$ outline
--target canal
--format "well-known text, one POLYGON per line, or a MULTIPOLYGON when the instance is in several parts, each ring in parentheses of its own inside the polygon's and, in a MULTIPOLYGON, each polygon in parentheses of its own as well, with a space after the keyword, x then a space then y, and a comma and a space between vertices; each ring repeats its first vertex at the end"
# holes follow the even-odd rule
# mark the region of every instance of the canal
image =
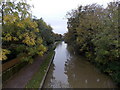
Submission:
POLYGON ((75 55, 74 53, 70 53, 68 49, 67 48, 67 44, 63 42, 61 42, 57 47, 55 50, 56 53, 52 65, 51 63, 50 69, 47 76, 43 86, 43 88, 113 88, 117 87, 115 85, 109 77, 101 73, 100 72, 97 68, 88 62, 85 58, 75 55))

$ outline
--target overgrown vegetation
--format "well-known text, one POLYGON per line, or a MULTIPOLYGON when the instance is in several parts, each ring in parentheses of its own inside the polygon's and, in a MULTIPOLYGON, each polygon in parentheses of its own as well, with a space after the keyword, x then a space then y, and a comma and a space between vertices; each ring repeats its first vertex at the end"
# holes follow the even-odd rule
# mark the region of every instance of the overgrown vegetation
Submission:
POLYGON ((119 9, 120 11, 119 1, 114 1, 116 2, 110 2, 106 8, 97 4, 88 5, 84 6, 79 6, 78 9, 74 10, 67 14, 68 18, 68 31, 65 35, 65 42, 67 42, 69 46, 72 46, 76 52, 77 52, 81 55, 85 55, 89 60, 91 62, 95 64, 101 71, 110 75, 115 82, 117 82, 118 85, 120 85, 120 57, 119 59, 120 51, 119 53, 120 48, 120 44, 118 43, 120 26, 119 25, 118 21, 120 20, 119 9))

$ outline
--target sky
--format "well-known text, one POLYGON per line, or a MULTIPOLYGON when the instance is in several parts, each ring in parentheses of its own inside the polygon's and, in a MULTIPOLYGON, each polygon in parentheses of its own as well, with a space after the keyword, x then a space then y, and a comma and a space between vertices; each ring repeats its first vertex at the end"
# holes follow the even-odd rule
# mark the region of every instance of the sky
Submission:
POLYGON ((52 27, 54 32, 56 33, 63 34, 67 32, 68 31, 67 28, 67 19, 65 17, 67 13, 68 11, 69 13, 72 9, 76 9, 79 5, 84 5, 82 6, 95 3, 105 6, 110 2, 114 0, 29 0, 27 1, 30 5, 34 5, 34 8, 31 8, 32 14, 38 18, 36 19, 40 19, 42 17, 44 21, 52 27))

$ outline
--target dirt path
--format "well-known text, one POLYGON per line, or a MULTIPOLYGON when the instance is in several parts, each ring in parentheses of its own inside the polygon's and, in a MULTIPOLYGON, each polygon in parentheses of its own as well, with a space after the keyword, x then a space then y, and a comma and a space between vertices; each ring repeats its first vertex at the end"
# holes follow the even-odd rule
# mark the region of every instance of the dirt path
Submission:
POLYGON ((35 72, 37 72, 38 68, 39 69, 41 62, 42 64, 43 58, 44 57, 40 58, 42 57, 37 57, 35 61, 31 64, 28 65, 23 68, 11 78, 4 84, 6 85, 3 85, 3 88, 24 88, 28 81, 31 79, 35 72))

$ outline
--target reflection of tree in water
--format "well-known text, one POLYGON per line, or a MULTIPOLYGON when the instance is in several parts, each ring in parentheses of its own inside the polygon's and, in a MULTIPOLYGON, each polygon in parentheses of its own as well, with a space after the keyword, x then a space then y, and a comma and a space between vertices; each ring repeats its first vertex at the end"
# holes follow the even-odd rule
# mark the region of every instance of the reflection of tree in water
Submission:
POLYGON ((55 51, 57 52, 55 53, 57 53, 55 58, 56 58, 57 61, 59 59, 57 58, 65 57, 61 59, 64 59, 63 63, 61 63, 64 67, 62 73, 65 74, 67 75, 63 75, 63 78, 65 78, 65 80, 61 80, 62 76, 59 79, 59 73, 61 73, 61 72, 58 71, 62 68, 59 67, 59 63, 55 64, 57 63, 52 63, 48 74, 45 83, 44 87, 47 88, 62 88, 60 87, 64 88, 68 87, 75 88, 83 88, 92 87, 90 88, 95 87, 108 87, 105 85, 111 85, 107 82, 106 78, 104 78, 101 74, 97 73, 96 72, 94 67, 89 64, 89 62, 85 61, 85 59, 81 57, 79 57, 74 53, 75 52, 70 49, 72 48, 66 47, 64 44, 63 45, 63 46, 61 45, 60 45, 55 49, 59 49, 55 51), (62 46, 63 47, 65 46, 62 50, 61 49, 62 46), (56 69, 56 67, 60 68, 58 69, 56 69), (59 51, 61 53, 58 53, 59 51), (64 63, 65 61, 65 65, 64 63), (66 81, 67 79, 67 83, 66 81))
POLYGON ((45 81, 44 86, 42 87, 47 88, 65 88, 70 87, 66 84, 61 82, 62 81, 55 80, 57 79, 53 76, 55 68, 55 67, 54 63, 52 63, 48 73, 49 73, 46 78, 47 78, 45 81))
MULTIPOLYGON (((74 51, 72 47, 68 46, 67 49, 69 53, 70 56, 65 63, 65 73, 68 77, 68 82, 70 87, 77 87, 76 83, 79 83, 81 81, 79 75, 78 74, 78 70, 76 73, 76 69, 79 69, 77 68, 73 65, 78 63, 74 63, 74 59, 76 59, 76 57, 74 57, 75 52, 74 51)), ((80 86, 79 85, 79 87, 80 87, 80 86)))
POLYGON ((70 54, 74 54, 74 48, 72 46, 68 45, 67 46, 66 48, 69 53, 70 54))
POLYGON ((68 53, 69 51, 70 56, 65 63, 65 74, 67 75, 68 79, 69 86, 73 88, 88 88, 97 87, 95 88, 100 87, 104 88, 107 87, 114 87, 112 82, 111 82, 109 78, 106 77, 102 74, 98 72, 97 71, 95 67, 88 62, 86 61, 85 60, 83 57, 79 57, 78 55, 75 55, 74 51, 71 50, 71 48, 67 47, 68 53))
POLYGON ((79 58, 84 59, 80 57, 77 56, 79 55, 76 55, 76 54, 73 49, 73 48, 68 46, 67 49, 70 55, 70 58, 66 60, 68 61, 65 62, 65 73, 68 77, 68 80, 70 87, 75 88, 81 88, 85 87, 83 88, 87 87, 88 81, 89 80, 90 81, 88 77, 89 77, 89 74, 87 74, 87 70, 85 69, 86 71, 86 73, 81 71, 83 70, 79 68, 85 68, 85 65, 84 67, 84 62, 78 61, 81 59, 79 58))
POLYGON ((51 82, 53 82, 53 85, 51 85, 53 89, 54 88, 69 88, 68 84, 62 82, 55 79, 51 82))
POLYGON ((65 64, 65 73, 68 77, 68 82, 71 88, 72 87, 77 87, 75 86, 74 86, 76 82, 80 82, 78 81, 79 79, 77 78, 79 78, 77 74, 78 73, 74 71, 76 70, 73 69, 75 69, 73 63, 71 62, 73 61, 68 59, 66 63, 65 64))

